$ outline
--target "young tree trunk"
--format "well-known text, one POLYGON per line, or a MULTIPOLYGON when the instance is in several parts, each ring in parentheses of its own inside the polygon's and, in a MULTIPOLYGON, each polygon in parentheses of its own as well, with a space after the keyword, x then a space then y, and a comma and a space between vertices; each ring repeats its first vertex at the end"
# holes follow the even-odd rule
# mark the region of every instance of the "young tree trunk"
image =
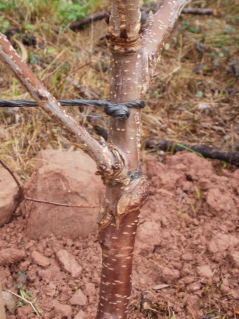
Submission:
MULTIPOLYGON (((141 111, 136 108, 131 109, 129 118, 125 120, 111 118, 109 126, 109 136, 107 145, 98 143, 69 115, 55 99, 35 77, 31 71, 21 60, 4 36, 0 36, 0 58, 15 74, 36 101, 67 133, 69 140, 76 144, 92 157, 95 161, 106 187, 105 197, 100 211, 99 230, 99 238, 102 249, 102 269, 99 304, 96 319, 127 319, 127 309, 131 291, 131 278, 134 244, 140 210, 148 197, 148 185, 142 176, 140 162, 140 133, 141 111)), ((110 102, 114 104, 142 99, 147 89, 166 37, 171 29, 180 12, 188 0, 164 0, 158 12, 149 15, 147 26, 141 31, 140 20, 141 16, 140 9, 140 0, 112 0, 111 13, 108 30, 106 36, 111 54, 110 95, 110 102)))
MULTIPOLYGON (((99 223, 100 239, 102 250, 102 272, 99 304, 98 308, 97 319, 126 319, 128 304, 131 292, 131 278, 134 244, 140 210, 148 196, 148 185, 142 176, 140 162, 140 133, 141 111, 133 108, 129 117, 126 121, 110 119, 108 142, 116 146, 124 158, 125 166, 128 172, 126 178, 114 184, 107 183, 105 199, 102 209, 103 217, 99 223)), ((150 15, 147 28, 141 32, 140 18, 141 20, 140 1, 125 0, 121 1, 113 0, 108 31, 106 36, 111 54, 110 99, 111 103, 118 103, 142 99, 151 78, 166 36, 180 11, 187 1, 164 1, 159 12, 154 15, 150 15)))

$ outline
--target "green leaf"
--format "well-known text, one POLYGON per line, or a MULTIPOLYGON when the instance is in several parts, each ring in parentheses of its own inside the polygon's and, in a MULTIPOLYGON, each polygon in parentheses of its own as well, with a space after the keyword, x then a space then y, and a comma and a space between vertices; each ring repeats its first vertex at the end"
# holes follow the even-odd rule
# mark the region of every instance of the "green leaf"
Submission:
POLYGON ((26 30, 33 31, 35 27, 34 25, 28 23, 24 23, 23 25, 26 30))
POLYGON ((198 91, 195 95, 195 97, 202 98, 203 96, 203 92, 202 91, 198 91))
POLYGON ((178 143, 175 144, 181 147, 194 153, 198 155, 199 156, 204 158, 202 154, 197 152, 190 148, 182 144, 178 143))
POLYGON ((47 52, 50 53, 55 53, 56 51, 56 49, 52 47, 47 47, 47 52))

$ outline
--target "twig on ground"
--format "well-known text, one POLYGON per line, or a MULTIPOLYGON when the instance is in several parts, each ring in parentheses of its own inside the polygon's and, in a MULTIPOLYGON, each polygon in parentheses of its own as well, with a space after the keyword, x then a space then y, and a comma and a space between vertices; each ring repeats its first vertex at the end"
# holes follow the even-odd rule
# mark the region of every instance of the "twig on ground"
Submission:
POLYGON ((90 24, 94 21, 101 20, 105 18, 106 14, 106 12, 105 11, 101 11, 79 20, 75 22, 72 22, 69 26, 70 29, 74 31, 82 29, 85 25, 90 24))
POLYGON ((8 291, 8 292, 16 296, 21 299, 25 302, 30 304, 34 312, 39 316, 41 316, 41 314, 34 305, 33 302, 32 302, 21 296, 9 290, 8 291))
POLYGON ((14 24, 20 29, 22 29, 22 24, 21 24, 12 18, 8 15, 2 12, 0 12, 0 15, 4 16, 6 19, 10 21, 14 24))
POLYGON ((26 200, 41 203, 48 204, 58 206, 69 207, 88 208, 96 208, 100 206, 101 205, 96 205, 92 206, 88 205, 84 205, 78 204, 80 205, 74 205, 64 204, 53 202, 43 200, 39 200, 28 197, 25 194, 23 188, 12 170, 10 169, 4 161, 0 159, 0 163, 10 174, 13 178, 17 185, 19 189, 21 198, 26 200))
MULTIPOLYGON (((71 23, 68 27, 72 30, 75 31, 83 29, 85 25, 93 23, 95 21, 102 20, 107 17, 105 16, 110 13, 103 11, 101 11, 84 18, 71 23)), ((197 15, 211 15, 215 14, 215 10, 208 8, 186 8, 182 10, 182 13, 186 14, 197 15)), ((142 7, 141 10, 143 16, 145 17, 146 12, 150 11, 150 9, 155 9, 155 6, 153 2, 150 7, 142 7)), ((143 22, 145 21, 140 21, 143 22)))
POLYGON ((146 141, 146 148, 150 149, 157 148, 164 151, 168 151, 174 153, 178 152, 179 151, 184 151, 185 149, 201 155, 206 158, 217 159, 221 160, 239 167, 239 152, 229 151, 222 151, 211 147, 206 145, 191 145, 184 143, 179 143, 171 141, 165 140, 157 140, 148 138, 146 141))
POLYGON ((211 15, 215 14, 215 11, 213 9, 207 8, 186 8, 182 10, 182 13, 186 14, 199 15, 211 15))

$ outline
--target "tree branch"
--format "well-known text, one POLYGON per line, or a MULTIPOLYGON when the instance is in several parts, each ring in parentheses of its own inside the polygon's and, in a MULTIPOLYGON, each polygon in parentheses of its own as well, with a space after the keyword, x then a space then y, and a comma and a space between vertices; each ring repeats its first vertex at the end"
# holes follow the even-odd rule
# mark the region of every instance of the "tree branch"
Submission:
POLYGON ((215 10, 208 8, 187 8, 182 10, 182 13, 186 14, 199 15, 211 15, 216 14, 216 10, 215 10))
MULTIPOLYGON (((108 12, 104 11, 100 11, 88 16, 88 17, 83 18, 71 23, 69 26, 70 29, 74 31, 81 30, 85 27, 84 26, 88 25, 96 21, 106 18, 106 14, 108 14, 108 12)), ((212 15, 216 13, 215 10, 208 8, 186 8, 181 11, 181 13, 185 14, 198 15, 212 15)), ((141 12, 144 16, 144 20, 141 15, 141 23, 142 23, 146 22, 144 21, 145 17, 147 19, 145 12, 151 9, 154 9, 156 4, 155 2, 151 3, 150 7, 141 7, 141 12)))
MULTIPOLYGON (((89 15, 89 16, 71 23, 69 26, 70 29, 74 31, 81 30, 88 24, 88 25, 94 22, 95 21, 102 20, 107 17, 105 16, 110 13, 106 12, 108 11, 102 11, 89 15)), ((207 15, 216 14, 216 11, 212 9, 208 8, 186 8, 181 11, 181 13, 187 14, 198 15, 207 15)), ((145 23, 145 18, 147 21, 146 11, 148 12, 149 10, 154 9, 157 3, 153 2, 149 7, 142 7, 140 8, 141 12, 141 23, 145 23)))
POLYGON ((84 18, 71 23, 70 22, 69 28, 74 31, 82 29, 85 25, 90 24, 94 21, 100 20, 104 19, 105 15, 105 11, 101 11, 84 18))
POLYGON ((59 124, 61 128, 65 131, 69 140, 77 145, 83 150, 95 161, 98 166, 103 165, 104 171, 107 175, 114 173, 112 166, 115 162, 115 156, 118 162, 122 163, 121 158, 116 151, 112 152, 107 146, 100 145, 85 129, 80 126, 78 122, 71 117, 60 104, 47 90, 39 80, 35 76, 28 66, 24 63, 4 35, 0 33, 0 59, 11 70, 37 103, 53 120, 59 124))
MULTIPOLYGON (((190 2, 190 0, 164 0, 158 11, 154 14, 151 13, 148 18, 148 28, 144 31, 143 38, 143 42, 146 44, 143 44, 154 60, 157 60, 166 39, 167 38, 184 6, 190 2)), ((155 64, 158 61, 154 61, 155 64)))

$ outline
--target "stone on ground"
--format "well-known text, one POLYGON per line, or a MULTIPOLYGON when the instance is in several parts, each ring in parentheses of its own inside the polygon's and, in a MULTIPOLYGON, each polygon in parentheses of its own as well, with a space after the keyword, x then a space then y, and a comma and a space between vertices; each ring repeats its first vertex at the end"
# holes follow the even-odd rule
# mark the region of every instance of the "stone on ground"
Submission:
POLYGON ((87 317, 86 313, 84 311, 80 310, 76 315, 74 318, 75 319, 86 319, 87 317))
MULTIPOLYGON (((81 151, 69 152, 50 150, 46 150, 39 153, 35 170, 25 186, 25 191, 28 197, 48 201, 71 205, 100 205, 103 197, 104 188, 100 177, 95 175, 96 170, 96 166, 93 160, 87 155, 81 151)), ((24 216, 28 219, 27 232, 27 238, 34 239, 44 238, 53 234, 58 237, 62 236, 74 239, 78 237, 87 237, 89 233, 96 231, 98 212, 100 208, 79 208, 55 206, 47 204, 25 201, 21 202, 21 210, 24 216)))
POLYGON ((25 251, 22 249, 7 248, 5 249, 1 249, 0 252, 0 266, 2 266, 16 263, 25 258, 25 251))
POLYGON ((82 268, 77 262, 74 256, 67 252, 69 251, 66 250, 61 250, 56 253, 56 257, 59 263, 65 271, 70 273, 73 278, 79 278, 82 272, 82 268))
POLYGON ((81 289, 80 289, 76 291, 73 296, 70 300, 70 304, 73 305, 78 305, 83 306, 87 304, 87 298, 84 293, 83 293, 81 289))
POLYGON ((62 304, 56 300, 53 303, 53 304, 55 311, 62 315, 62 316, 67 318, 72 316, 72 311, 71 306, 63 304, 62 304))
POLYGON ((37 251, 33 251, 32 253, 32 257, 35 264, 36 263, 38 265, 44 267, 42 268, 46 268, 50 263, 50 262, 49 258, 46 257, 42 254, 37 251))

